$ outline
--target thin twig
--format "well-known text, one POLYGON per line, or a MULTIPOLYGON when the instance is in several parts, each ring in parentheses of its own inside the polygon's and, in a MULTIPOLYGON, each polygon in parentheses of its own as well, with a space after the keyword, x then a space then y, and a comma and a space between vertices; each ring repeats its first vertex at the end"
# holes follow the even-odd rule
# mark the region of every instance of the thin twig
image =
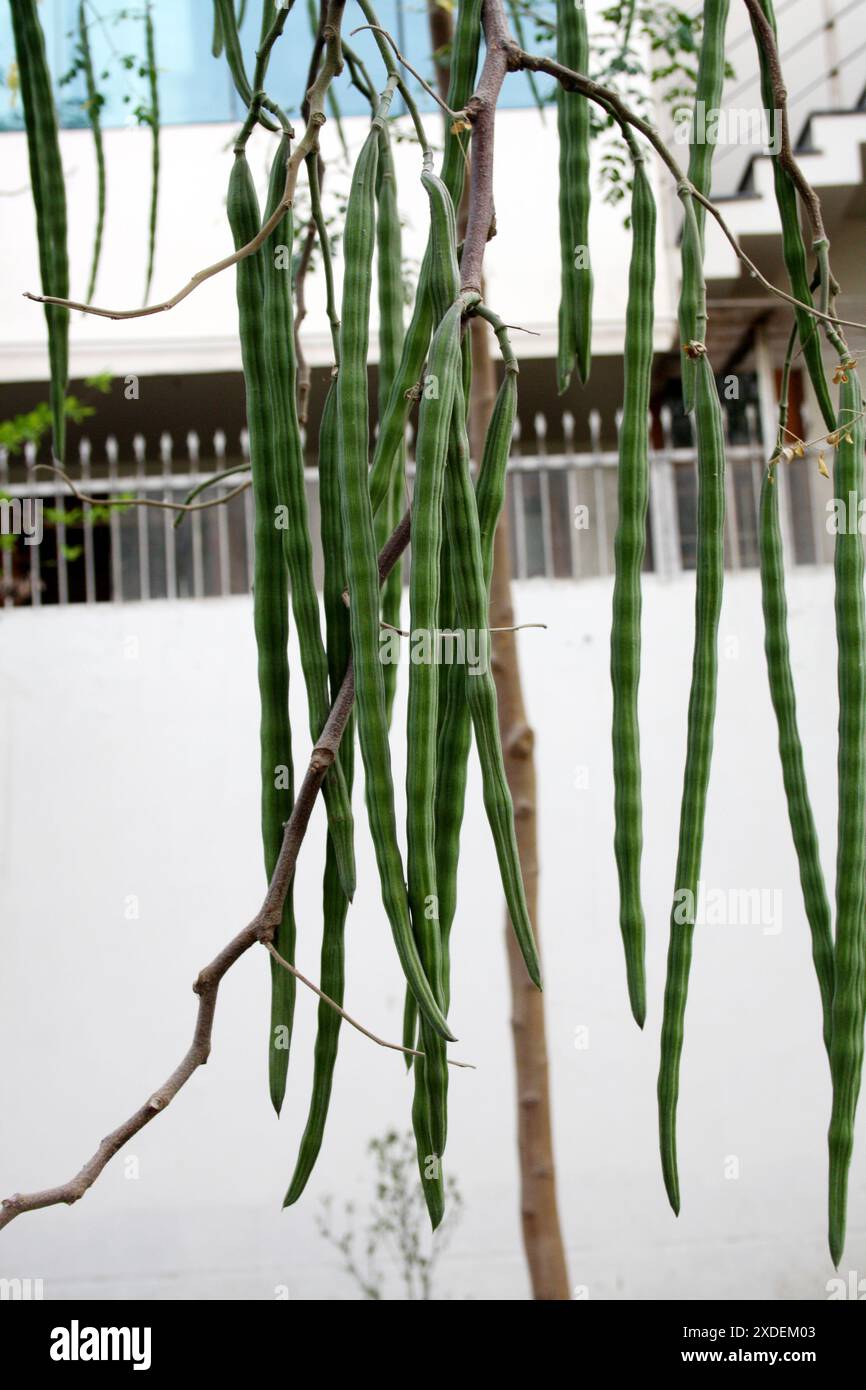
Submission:
POLYGON ((320 158, 317 154, 308 156, 307 163, 312 218, 316 226, 326 285, 326 310, 330 327, 334 362, 338 367, 340 359, 340 317, 336 298, 331 247, 321 200, 320 158))
MULTIPOLYGON (((485 28, 491 31, 479 86, 467 106, 465 116, 476 128, 480 121, 485 127, 481 149, 492 148, 492 130, 495 108, 505 75, 510 71, 544 72, 556 79, 565 89, 579 91, 612 115, 618 124, 633 127, 647 139, 675 179, 680 197, 686 192, 703 205, 718 224, 741 263, 775 297, 813 315, 818 320, 866 332, 866 323, 838 318, 800 300, 773 284, 747 255, 717 207, 692 184, 654 127, 630 108, 615 91, 547 57, 527 53, 510 36, 501 3, 491 3, 489 17, 485 9, 485 28)), ((160 304, 131 310, 108 310, 71 300, 25 292, 25 298, 117 320, 146 316, 170 310, 194 291, 201 283, 256 252, 279 223, 293 200, 300 160, 318 146, 318 130, 325 119, 324 111, 311 103, 309 122, 288 166, 285 192, 278 207, 252 240, 232 254, 196 273, 180 291, 160 304)), ((463 258, 468 276, 462 287, 479 289, 479 241, 482 231, 474 227, 469 259, 463 258)), ((480 176, 489 184, 491 217, 482 234, 486 244, 494 221, 492 214, 492 162, 489 171, 485 168, 480 176)), ((323 103, 326 90, 338 67, 322 85, 319 100, 323 103)), ((330 62, 327 57, 316 82, 319 86, 330 62)), ((342 11, 346 0, 331 0, 332 7, 342 11)), ((377 32, 380 26, 366 26, 377 32)), ((407 99, 401 81, 400 92, 407 99)), ((339 50, 339 32, 335 38, 339 50)))
MULTIPOLYGON (((84 1195, 114 1155, 165 1107, 209 1056, 218 987, 223 975, 254 943, 272 944, 317 795, 334 760, 355 699, 354 669, 350 657, 345 676, 320 736, 315 745, 285 828, 279 854, 261 908, 247 927, 237 934, 199 975, 193 987, 200 999, 192 1041, 181 1062, 163 1085, 138 1110, 102 1141, 97 1151, 73 1179, 63 1185, 37 1192, 13 1195, 0 1204, 0 1229, 24 1212, 59 1204, 72 1204, 84 1195)), ((410 535, 410 512, 406 512, 379 555, 379 575, 382 582, 407 546, 410 535)), ((492 188, 475 178, 470 190, 470 202, 486 196, 489 204, 475 219, 489 226, 492 214, 492 188)), ((328 36, 328 50, 339 61, 339 19, 344 5, 337 0, 329 0, 329 16, 337 15, 337 28, 328 36)), ((475 131, 479 164, 485 165, 484 145, 489 125, 475 131)), ((492 6, 486 0, 485 16, 492 6)))
MULTIPOLYGON (((607 111, 619 124, 633 127, 648 140, 675 180, 679 197, 687 193, 707 210, 717 223, 740 261, 755 278, 775 297, 807 312, 822 321, 866 331, 866 323, 841 319, 822 311, 812 304, 803 302, 773 284, 747 255, 716 205, 700 192, 689 179, 655 128, 631 109, 613 89, 608 88, 546 56, 529 54, 510 38, 500 40, 504 47, 509 71, 527 70, 546 73, 556 79, 563 88, 581 93, 607 111)), ((468 114, 472 117, 471 101, 468 114)))
POLYGON ((60 1204, 71 1205, 85 1195, 113 1156, 136 1134, 165 1109, 198 1068, 208 1062, 218 988, 225 973, 258 939, 258 917, 230 941, 200 973, 192 987, 199 1000, 192 1041, 182 1060, 164 1083, 126 1120, 102 1140, 95 1153, 73 1178, 65 1184, 29 1193, 17 1193, 0 1203, 0 1230, 22 1213, 60 1204))
MULTIPOLYGON (((209 477, 195 485, 187 494, 184 500, 184 505, 188 508, 190 503, 205 490, 217 485, 228 477, 241 472, 250 471, 251 463, 247 460, 242 463, 233 465, 209 477)), ((175 519, 173 526, 175 530, 182 524, 184 514, 180 513, 175 519)), ((223 503, 226 497, 221 497, 218 502, 223 503)))
MULTIPOLYGON (((354 703, 355 685, 351 655, 343 681, 312 754, 286 826, 277 860, 262 905, 253 920, 231 940, 199 975, 193 987, 200 1000, 192 1040, 184 1057, 162 1086, 135 1112, 102 1141, 95 1154, 69 1183, 37 1192, 13 1195, 0 1204, 0 1229, 22 1213, 54 1205, 74 1203, 85 1194, 114 1154, 166 1107, 209 1055, 218 988, 225 973, 256 941, 271 947, 316 799, 336 755, 354 703)), ((508 66, 504 50, 508 37, 498 0, 485 0, 483 18, 488 53, 474 102, 473 157, 469 196, 469 216, 461 266, 464 295, 481 279, 481 265, 493 216, 492 167, 493 120, 496 102, 508 66)), ((322 96, 327 87, 318 81, 330 66, 337 72, 341 64, 339 25, 345 0, 328 0, 328 16, 337 23, 325 29, 328 54, 315 84, 322 96)), ((379 575, 382 582, 407 546, 410 535, 410 512, 406 512, 379 555, 379 575)), ((208 274, 250 255, 278 223, 276 212, 255 240, 208 274)), ((316 103, 312 100, 305 138, 312 128, 316 103)), ((179 297, 183 297, 207 274, 203 273, 179 297)), ((102 311, 105 317, 124 317, 139 314, 118 315, 102 311)), ((315 134, 303 154, 315 148, 315 134)))
POLYGON ((317 237, 317 229, 315 220, 311 214, 306 228, 302 248, 297 267, 295 283, 295 312, 293 324, 293 332, 295 347, 297 385, 296 394, 298 421, 301 426, 306 425, 308 416, 308 404, 311 385, 311 370, 304 349, 300 330, 307 313, 306 302, 306 279, 317 237))
POLYGON ((425 168, 432 168, 433 155, 417 105, 403 78, 393 60, 389 46, 381 34, 377 15, 369 0, 357 0, 358 5, 368 22, 388 76, 396 79, 397 87, 413 125, 421 148, 425 168))
POLYGON ((790 175, 807 213, 814 240, 826 237, 820 200, 816 192, 809 183, 794 156, 791 144, 787 103, 787 91, 782 71, 774 29, 761 7, 759 0, 745 0, 755 37, 766 59, 773 96, 773 109, 779 118, 779 147, 776 156, 780 164, 790 175))
MULTIPOLYGON (((281 848, 263 903, 253 920, 200 972, 192 988, 199 999, 192 1041, 182 1060, 159 1089, 126 1120, 104 1138, 94 1154, 70 1182, 32 1193, 18 1193, 0 1202, 0 1230, 20 1214, 58 1204, 72 1205, 85 1194, 113 1156, 137 1133, 168 1105, 197 1069, 209 1060, 218 986, 228 970, 255 943, 270 944, 282 917, 283 907, 315 800, 329 768, 333 762, 354 701, 354 674, 350 660, 344 680, 321 735, 312 752, 310 761, 284 832, 281 848)), ((379 555, 380 578, 384 580, 408 543, 411 521, 407 512, 379 555)))
POLYGON ((176 294, 157 304, 126 310, 105 309, 69 300, 25 292, 24 297, 40 303, 51 303, 114 320, 123 320, 154 315, 172 310, 204 282, 255 253, 281 223, 286 212, 293 204, 299 169, 308 153, 318 148, 319 130, 325 122, 324 101, 332 79, 341 72, 343 63, 340 42, 340 26, 346 0, 329 0, 328 19, 325 28, 325 58, 308 96, 310 113, 303 135, 288 161, 283 196, 274 211, 250 241, 227 256, 195 273, 176 294))
POLYGON ((507 48, 508 30, 501 4, 496 0, 485 0, 482 12, 486 49, 484 62, 476 90, 468 104, 466 114, 472 125, 471 157, 468 212, 462 253, 460 263, 461 289, 482 292, 482 266, 487 243, 495 222, 495 204, 493 190, 493 173, 496 106, 508 68, 507 48))
MULTIPOLYGON (((194 512, 225 504, 248 489, 252 482, 248 480, 221 496, 202 503, 177 503, 156 499, 136 497, 97 498, 82 493, 72 478, 58 464, 38 463, 33 466, 37 469, 49 471, 58 476, 66 483, 76 500, 86 505, 103 508, 112 507, 148 507, 185 513, 194 512)), ((218 480, 216 478, 208 481, 207 485, 218 480)))
MULTIPOLYGON (((547 630, 547 624, 542 622, 528 622, 520 624, 502 627, 487 627, 484 631, 492 633, 509 632, 516 632, 531 629, 538 629, 547 630)), ((391 631, 404 638, 409 638, 413 635, 410 631, 404 630, 381 619, 379 628, 391 631)), ((455 637, 460 635, 462 629, 437 629, 433 635, 440 637, 455 637)), ((344 595, 344 599, 348 600, 348 595, 344 595)))
POLYGON ((379 25, 367 24, 350 31, 350 37, 354 37, 358 33, 367 30, 381 35, 390 45, 398 61, 419 83, 428 95, 434 100, 444 113, 453 119, 458 119, 465 113, 452 110, 433 88, 424 79, 400 51, 396 42, 391 33, 379 25))
MULTIPOLYGON (((340 1015, 344 1021, 375 1043, 385 1048, 416 1057, 425 1057, 425 1052, 385 1040, 368 1029, 350 1015, 335 1001, 280 954, 271 942, 266 942, 266 947, 273 959, 313 992, 340 1015)), ((461 1069, 475 1069, 474 1065, 447 1058, 448 1064, 461 1069)))

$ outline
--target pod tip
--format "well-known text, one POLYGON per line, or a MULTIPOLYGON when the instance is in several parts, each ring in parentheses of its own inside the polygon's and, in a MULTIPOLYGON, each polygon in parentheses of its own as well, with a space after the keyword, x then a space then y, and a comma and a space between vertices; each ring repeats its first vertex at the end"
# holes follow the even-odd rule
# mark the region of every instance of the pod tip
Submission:
POLYGON ((639 989, 635 991, 630 991, 630 1004, 632 1016, 639 1029, 643 1030, 646 1019, 646 1004, 645 995, 643 989, 639 989))
POLYGON ((681 1207, 678 1174, 675 1159, 673 1165, 663 1161, 663 1177, 666 1192, 670 1206, 675 1216, 679 1216, 681 1207))

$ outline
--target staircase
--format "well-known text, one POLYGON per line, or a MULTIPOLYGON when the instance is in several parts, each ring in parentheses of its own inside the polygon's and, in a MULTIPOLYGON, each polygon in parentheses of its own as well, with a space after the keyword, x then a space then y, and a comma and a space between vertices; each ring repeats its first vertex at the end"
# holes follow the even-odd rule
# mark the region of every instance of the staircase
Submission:
MULTIPOLYGON (((815 112, 808 118, 794 148, 804 175, 820 195, 831 235, 852 214, 858 222, 863 216, 864 151, 866 144, 866 92, 855 110, 815 112)), ((761 254, 761 238, 779 239, 779 219, 775 200, 772 156, 764 152, 753 155, 735 193, 715 197, 725 220, 752 259, 763 268, 767 257, 761 254)), ((708 280, 716 293, 723 283, 732 284, 748 274, 716 222, 708 217, 706 239, 708 280)))

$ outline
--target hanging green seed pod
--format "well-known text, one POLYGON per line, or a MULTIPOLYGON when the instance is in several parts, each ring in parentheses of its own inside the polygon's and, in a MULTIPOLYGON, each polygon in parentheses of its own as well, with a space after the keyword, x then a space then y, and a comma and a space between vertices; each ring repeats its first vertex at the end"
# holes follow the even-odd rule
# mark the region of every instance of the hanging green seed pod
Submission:
MULTIPOLYGON (((403 442, 412 402, 408 396, 420 379, 435 322, 430 295, 431 249, 428 245, 420 271, 413 314, 406 332, 399 366, 393 382, 384 416, 380 417, 380 425, 373 456, 369 484, 371 503, 375 515, 387 495, 396 457, 403 442)), ((465 0, 459 7, 453 38, 448 104, 453 111, 464 110, 474 88, 481 31, 481 0, 465 0)), ((448 131, 440 176, 455 208, 460 205, 466 172, 469 131, 461 126, 448 131)))
MULTIPOLYGON (((458 864, 472 724, 466 688, 468 677, 465 667, 453 661, 445 661, 440 672, 440 704, 437 740, 436 825, 436 864, 441 943, 443 999, 446 1010, 450 997, 450 935, 456 909, 458 864)), ((487 430, 476 487, 476 492, 483 579, 488 592, 492 575, 494 537, 506 494, 506 473, 516 415, 518 366, 505 328, 495 315, 478 305, 478 313, 488 318, 496 329, 505 362, 505 374, 499 388, 487 430)), ((441 625, 447 632, 458 628, 459 620, 452 550, 454 543, 449 533, 443 555, 440 602, 441 625)), ((460 465, 453 432, 451 446, 455 467, 460 465)), ((468 356, 468 341, 464 337, 464 350, 468 356)))
MULTIPOLYGON (((775 157, 772 161, 775 193, 782 227, 782 253, 789 280, 791 294, 802 303, 812 303, 812 297, 806 252, 799 219, 797 192, 789 173, 775 157)), ((822 416, 829 431, 835 428, 835 413, 822 361, 820 336, 815 319, 805 309, 794 309, 803 356, 822 416)), ((760 70, 762 102, 770 123, 770 141, 773 149, 779 136, 771 70, 762 36, 752 22, 760 70)), ((776 24, 772 0, 760 0, 764 14, 775 32, 776 24)))
MULTIPOLYGON (((442 498, 452 412, 460 367, 460 337, 462 305, 458 302, 447 312, 432 342, 428 376, 439 385, 435 394, 422 398, 416 456, 416 475, 412 506, 412 560, 410 574, 410 631, 411 653, 407 726, 407 843, 408 894, 414 932, 427 978, 441 997, 442 968, 435 844, 436 741, 438 717, 438 651, 440 553, 442 538, 442 498)), ((416 1059, 416 1102, 412 1115, 419 1115, 420 1141, 430 1145, 423 1155, 422 1178, 433 1160, 439 1160, 435 1179, 440 1193, 430 1217, 441 1216, 441 1162, 446 1140, 447 1066, 444 1043, 427 1021, 421 1020, 421 1040, 425 1057, 416 1059)))
POLYGON ((218 29, 221 42, 235 87, 244 105, 249 108, 252 100, 252 90, 246 72, 240 42, 238 22, 235 14, 233 0, 214 0, 215 20, 215 46, 217 42, 216 35, 218 29))
MULTIPOLYGON (((442 496, 456 386, 461 370, 462 303, 456 301, 459 287, 454 206, 443 180, 425 170, 421 177, 430 203, 429 282, 433 320, 438 324, 431 347, 419 416, 415 485, 412 502, 412 560, 410 572, 410 668, 407 731, 407 794, 408 892, 414 932, 425 968, 441 1007, 444 999, 436 846, 437 738, 439 725, 440 585, 443 523, 442 496), (419 637, 421 661, 414 660, 419 637)), ((420 1020, 420 1043, 425 1057, 415 1059, 415 1095, 412 1113, 423 1189, 434 1229, 444 1214, 444 1182, 442 1162, 447 1135, 447 1065, 445 1045, 426 1021, 420 1020)), ((404 1011, 404 1036, 414 1032, 413 1009, 408 1003, 404 1011)))
MULTIPOLYGON (((709 198, 711 191, 712 169, 715 141, 708 137, 708 120, 721 106, 726 64, 725 53, 725 32, 729 9, 729 0, 704 0, 700 51, 695 91, 695 109, 692 120, 688 173, 689 180, 700 193, 709 198)), ((679 311, 683 400, 686 413, 694 409, 696 369, 694 360, 687 351, 687 345, 696 340, 704 341, 703 327, 698 322, 698 287, 702 279, 705 208, 695 200, 693 228, 687 218, 683 230, 683 255, 700 259, 701 275, 687 274, 684 266, 679 311)))
POLYGON ((219 58, 223 50, 223 41, 220 8, 216 3, 214 6, 214 14, 212 36, 211 53, 214 58, 219 58))
MULTIPOLYGON (((561 252, 561 296, 559 312, 558 387, 560 395, 566 390, 576 363, 580 380, 585 385, 590 373, 593 279, 589 256, 590 154, 591 125, 588 99, 581 94, 558 87, 556 95, 559 142, 559 217, 561 252)), ((586 13, 583 5, 570 0, 557 0, 556 49, 558 61, 568 68, 585 74, 588 70, 589 50, 586 13)))
POLYGON ((673 1210, 679 1212, 680 1198, 676 1151, 676 1116, 684 1025, 713 738, 718 665, 717 638, 724 574, 725 456, 720 403, 712 370, 704 351, 697 354, 696 409, 698 468, 698 535, 695 638, 689 710, 687 746, 663 1016, 658 1094, 661 1158, 666 1191, 673 1210))
MULTIPOLYGON (((319 470, 322 548, 324 564, 323 591, 331 697, 335 699, 342 683, 350 653, 349 615, 343 600, 345 573, 339 479, 336 385, 332 383, 323 409, 319 440, 319 470)), ((301 1197, 320 1151, 328 1113, 342 1020, 338 1012, 322 1000, 318 1008, 312 1093, 309 1111, 293 1174, 283 1204, 288 1207, 301 1197)), ((332 839, 328 838, 323 889, 323 934, 319 982, 324 993, 342 1007, 345 984, 345 952, 344 935, 348 901, 342 886, 332 839)), ((347 788, 352 786, 354 756, 354 723, 351 716, 337 752, 347 788)))
POLYGON ((150 201, 147 268, 143 303, 147 304, 153 276, 157 228, 157 222, 160 176, 160 114, 158 76, 156 64, 155 39, 151 3, 146 3, 144 15, 147 71, 150 102, 148 117, 152 141, 151 172, 151 196, 150 201))
MULTIPOLYGON (((35 0, 10 0, 16 57, 25 122, 32 193, 35 212, 42 293, 64 299, 69 295, 66 200, 55 107, 42 29, 35 0)), ((62 462, 65 452, 65 402, 68 374, 68 345, 69 311, 61 306, 46 304, 44 308, 47 326, 54 457, 62 462)))
POLYGON ((834 975, 834 951, 830 908, 821 865, 817 832, 808 793, 789 649, 783 549, 779 517, 777 470, 785 435, 790 367, 798 337, 796 324, 790 338, 783 371, 776 455, 764 473, 759 506, 759 549, 765 636, 765 648, 771 697, 777 722, 780 756, 790 824, 797 857, 804 904, 811 934, 813 959, 821 996, 824 1045, 830 1056, 834 975))
MULTIPOLYGON (((304 471, 304 455, 296 404, 297 367, 294 342, 291 275, 293 232, 290 212, 265 241, 263 256, 265 350, 269 373, 275 457, 279 475, 279 490, 285 506, 273 520, 283 543, 307 697, 311 738, 317 740, 327 720, 330 707, 326 650, 322 640, 318 598, 315 584, 304 471)), ((351 900, 355 886, 352 811, 339 763, 327 775, 323 787, 329 829, 346 896, 351 900)), ((283 135, 272 168, 264 220, 277 208, 283 193, 291 138, 283 135)))
MULTIPOLYGON (((398 367, 404 336, 404 316, 402 266, 402 238, 396 186, 396 177, 387 127, 383 127, 380 136, 379 166, 377 180, 377 270, 379 305, 379 365, 378 406, 379 420, 383 417, 398 367)), ((377 549, 381 549, 396 526, 404 509, 406 492, 405 446, 402 442, 397 448, 388 489, 383 505, 375 515, 374 526, 377 549)), ((402 565, 397 563, 382 587, 382 621, 394 627, 399 627, 403 586, 402 565)), ((386 707, 390 723, 396 689, 398 666, 392 662, 384 667, 386 707)))
POLYGON ((629 997, 634 1020, 643 1028, 646 1013, 645 928, 640 879, 642 840, 641 766, 638 703, 641 651, 641 574, 645 550, 649 479, 648 450, 648 419, 653 353, 656 215, 655 202, 643 159, 635 159, 631 208, 632 241, 625 339, 623 413, 620 427, 618 481, 619 517, 615 541, 615 578, 611 640, 611 675, 613 690, 613 757, 615 800, 615 848, 620 890, 620 927, 625 951, 629 997))
POLYGON ((472 662, 467 660, 466 689, 482 774, 484 802, 496 850, 509 918, 531 980, 541 988, 540 967, 524 893, 515 835, 513 806, 505 772, 499 733, 496 693, 489 661, 489 614, 488 589, 482 558, 478 511, 470 474, 462 377, 458 386, 452 418, 452 445, 445 477, 444 504, 452 553, 459 619, 466 641, 475 643, 472 662))
POLYGON ((92 58, 85 0, 80 0, 78 12, 78 39, 86 90, 86 110, 93 137, 97 176, 97 215, 91 264, 86 295, 87 302, 93 299, 101 253, 106 203, 106 174, 101 122, 101 111, 102 99, 97 89, 92 58))
POLYGON ((861 1084, 864 1048, 864 965, 866 961, 866 660, 866 602, 864 598, 864 554, 859 522, 864 495, 864 451, 866 447, 861 386, 855 370, 846 371, 840 390, 833 491, 845 509, 846 524, 838 529, 835 540, 836 615, 839 705, 838 748, 838 833, 836 875, 835 987, 832 1014, 831 1067, 833 1102, 829 1133, 829 1247, 837 1268, 845 1245, 848 1177, 853 1147, 856 1108, 861 1084))
POLYGON ((379 576, 368 485, 368 454, 369 432, 367 368, 373 245, 375 238, 375 194, 380 134, 375 121, 355 166, 346 217, 344 237, 345 276, 343 298, 340 371, 337 384, 341 446, 339 450, 346 566, 356 689, 356 714, 366 777, 367 802, 383 897, 401 964, 423 1013, 443 1037, 452 1037, 424 970, 411 929, 402 864, 397 840, 392 777, 379 638, 380 628, 379 576))
MULTIPOLYGON (((276 508, 286 503, 279 490, 279 476, 275 452, 274 421, 270 400, 270 376, 265 347, 263 258, 260 251, 237 262, 237 294, 255 511, 254 548, 254 620, 258 657, 258 674, 261 708, 260 738, 262 791, 262 828, 266 873, 270 879, 282 844, 283 826, 291 814, 294 791, 289 702, 287 573, 281 538, 275 526, 276 508)), ((294 976, 272 960, 272 1000, 269 1045, 269 1081, 272 1102, 279 1113, 285 1089, 296 990, 294 976)), ((243 152, 236 152, 228 190, 227 211, 236 249, 247 244, 260 228, 259 206, 246 157, 243 152)), ((277 951, 292 964, 294 960, 295 926, 290 887, 275 940, 277 951)))

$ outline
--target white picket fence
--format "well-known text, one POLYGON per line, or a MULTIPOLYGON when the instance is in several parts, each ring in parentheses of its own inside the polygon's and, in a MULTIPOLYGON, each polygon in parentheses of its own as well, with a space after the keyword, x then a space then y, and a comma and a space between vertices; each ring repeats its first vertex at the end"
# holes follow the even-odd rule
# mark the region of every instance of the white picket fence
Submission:
MULTIPOLYGON (((247 592, 252 582, 253 500, 249 488, 226 503, 188 514, 176 528, 176 512, 155 507, 112 508, 107 519, 92 525, 63 480, 40 467, 33 447, 26 449, 23 465, 0 452, 0 491, 11 497, 41 499, 48 512, 41 544, 2 550, 3 602, 61 603, 210 597, 247 592)), ((513 571, 516 578, 576 579, 612 573, 617 508, 616 483, 618 419, 610 422, 607 438, 599 412, 591 412, 583 435, 590 447, 578 448, 575 418, 566 411, 552 429, 543 414, 515 427, 508 492, 513 571)), ((162 433, 155 454, 140 435, 133 442, 131 459, 122 460, 116 439, 108 438, 99 459, 89 440, 82 440, 71 475, 81 493, 106 500, 123 495, 165 502, 182 502, 190 490, 249 456, 245 431, 233 447, 219 430, 206 447, 194 432, 187 434, 182 458, 171 435, 162 433)), ((694 441, 675 443, 673 415, 664 408, 651 433, 647 568, 668 576, 694 566, 696 479, 694 441)), ((756 408, 749 406, 737 416, 735 438, 727 447, 726 563, 733 569, 757 565, 757 507, 765 455, 756 408)), ((830 556, 815 465, 802 459, 780 474, 783 524, 790 560, 796 563, 824 563, 830 556)), ((316 468, 306 469, 311 528, 316 542, 315 567, 320 580, 318 484, 316 468)), ((205 499, 226 498, 245 478, 240 473, 210 487, 205 499)), ((408 472, 413 473, 411 433, 407 436, 408 472)))

